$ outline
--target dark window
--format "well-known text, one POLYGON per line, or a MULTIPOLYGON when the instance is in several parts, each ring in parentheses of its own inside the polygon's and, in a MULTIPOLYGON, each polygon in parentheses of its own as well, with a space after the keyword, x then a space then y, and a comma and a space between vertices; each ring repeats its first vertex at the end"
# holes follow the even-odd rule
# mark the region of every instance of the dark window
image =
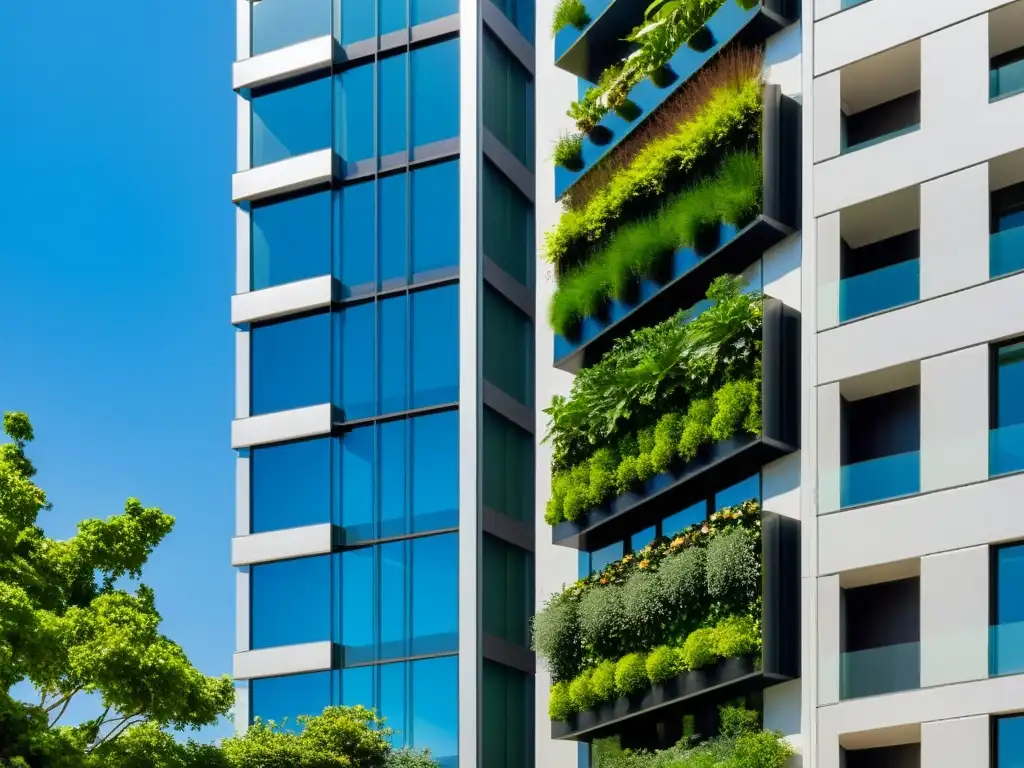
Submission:
POLYGON ((919 125, 921 120, 920 91, 916 91, 844 117, 844 147, 853 148, 890 137, 919 125))
POLYGON ((485 533, 483 537, 483 597, 483 631, 512 643, 528 648, 530 640, 530 617, 533 613, 533 558, 532 554, 498 538, 485 533))
POLYGON ((534 86, 532 77, 513 55, 490 33, 485 30, 483 42, 483 60, 482 64, 483 92, 482 117, 484 126, 528 169, 532 170, 534 163, 534 86))
POLYGON ((1024 758, 1024 716, 1016 715, 996 718, 994 722, 994 760, 995 768, 1019 768, 1024 758))
POLYGON ((845 755, 845 768, 921 768, 921 743, 915 743, 876 748, 856 750, 844 750, 845 755))
POLYGON ((919 229, 908 232, 854 249, 842 242, 840 298, 839 319, 844 322, 870 314, 917 301, 920 296, 920 271, 919 266, 920 244, 919 229))
POLYGON ((485 405, 483 409, 482 430, 482 446, 483 502, 485 506, 519 521, 532 524, 534 509, 534 452, 532 436, 485 405))
POLYGON ((534 764, 534 680, 532 676, 485 659, 482 672, 482 698, 481 739, 483 750, 483 765, 489 768, 531 768, 534 764))
POLYGON ((483 375, 485 379, 522 404, 529 406, 533 404, 533 324, 529 317, 489 285, 485 283, 483 295, 483 375))
POLYGON ((485 160, 483 164, 482 181, 483 218, 482 233, 484 254, 512 278, 528 288, 533 286, 533 266, 535 255, 534 221, 533 206, 510 180, 490 162, 485 160))
POLYGON ((992 58, 990 65, 990 98, 995 98, 1016 93, 1024 89, 1024 48, 1019 48, 992 58))
POLYGON ((993 351, 993 359, 991 406, 991 424, 989 462, 990 475, 994 476, 1024 470, 1024 389, 1024 342, 1018 341, 996 347, 993 351))
POLYGON ((990 652, 990 675, 1016 674, 1024 672, 1024 596, 1024 543, 992 548, 992 568, 990 652))

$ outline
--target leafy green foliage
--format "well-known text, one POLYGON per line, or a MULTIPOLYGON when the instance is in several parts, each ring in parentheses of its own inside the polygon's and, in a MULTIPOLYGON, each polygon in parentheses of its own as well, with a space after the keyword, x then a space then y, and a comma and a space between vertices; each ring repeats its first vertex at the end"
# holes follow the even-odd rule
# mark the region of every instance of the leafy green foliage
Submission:
POLYGON ((553 160, 556 165, 571 169, 580 167, 582 160, 583 136, 578 133, 563 133, 555 143, 553 154, 553 160))
POLYGON ((604 660, 595 667, 591 676, 592 689, 597 701, 609 701, 614 699, 617 695, 616 678, 616 665, 614 661, 610 660, 604 660))
POLYGON ((628 636, 629 627, 626 617, 627 610, 623 587, 612 586, 605 589, 593 589, 584 594, 579 604, 580 628, 580 640, 584 647, 590 648, 598 656, 616 656, 628 636))
POLYGON ((538 656, 546 660, 550 674, 554 680, 564 680, 572 678, 578 670, 582 654, 580 620, 580 605, 575 596, 567 593, 559 593, 552 597, 541 611, 536 614, 533 621, 532 646, 538 656))
POLYGON ((736 737, 746 733, 753 733, 761 728, 761 717, 758 711, 736 706, 724 706, 719 708, 719 733, 725 737, 736 737))
POLYGON ((551 27, 552 37, 566 27, 571 26, 579 30, 584 29, 591 21, 590 17, 582 0, 559 0, 554 9, 551 27))
POLYGON ((646 657, 640 653, 630 653, 620 659, 616 664, 616 688, 620 695, 626 696, 644 689, 649 685, 646 667, 646 657))
POLYGON ((438 768, 438 763, 430 755, 429 750, 421 751, 415 750, 409 747, 393 750, 388 755, 386 761, 385 768, 438 768))
POLYGON ((700 163, 740 147, 754 146, 760 131, 761 103, 761 85, 759 79, 750 79, 737 86, 727 85, 716 90, 690 120, 683 123, 675 133, 647 144, 629 163, 614 174, 609 183, 593 194, 584 206, 564 212, 556 228, 545 235, 545 258, 557 265, 582 262, 586 251, 599 246, 614 227, 631 214, 660 209, 663 196, 682 188, 700 163))
POLYGON ((647 656, 646 667, 647 676, 651 683, 660 684, 676 676, 684 667, 679 649, 669 646, 658 646, 647 656))
POLYGON ((623 298, 631 283, 656 273, 664 261, 680 248, 696 246, 700 232, 723 221, 739 228, 752 218, 761 205, 762 173, 760 157, 753 152, 741 151, 727 155, 715 176, 704 180, 679 194, 649 217, 618 228, 601 248, 589 256, 585 262, 559 276, 549 309, 549 319, 553 329, 562 335, 570 335, 577 322, 595 313, 604 301, 623 298))
POLYGON ((707 591, 710 598, 717 603, 732 608, 736 606, 748 605, 755 599, 760 587, 761 574, 760 539, 754 531, 734 527, 712 538, 707 546, 706 567, 707 591))
POLYGON ((574 678, 569 685, 569 699, 575 711, 584 711, 589 709, 595 705, 598 700, 592 684, 592 671, 588 670, 574 678))
POLYGON ((548 713, 551 720, 565 722, 575 710, 570 698, 568 681, 560 681, 554 683, 550 690, 549 697, 548 713))

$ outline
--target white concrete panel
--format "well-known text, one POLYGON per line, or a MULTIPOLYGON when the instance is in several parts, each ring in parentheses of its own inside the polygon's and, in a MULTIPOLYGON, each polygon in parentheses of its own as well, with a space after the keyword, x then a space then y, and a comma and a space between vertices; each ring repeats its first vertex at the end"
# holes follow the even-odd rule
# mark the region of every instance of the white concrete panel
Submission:
POLYGON ((990 762, 990 719, 986 715, 921 723, 921 767, 926 768, 965 768, 969 766, 988 766, 990 762))
POLYGON ((236 293, 244 293, 250 291, 251 281, 251 238, 252 234, 250 212, 240 207, 236 207, 236 293))
POLYGON ((251 102, 240 95, 236 95, 236 171, 241 172, 251 168, 251 144, 252 135, 251 131, 252 111, 251 102))
POLYGON ((796 232, 783 240, 765 252, 761 260, 762 293, 778 299, 788 306, 801 310, 801 255, 802 249, 800 232, 796 232))
POLYGON ((251 368, 250 364, 251 342, 250 331, 238 331, 235 335, 235 415, 236 419, 244 419, 250 416, 250 378, 251 368))
POLYGON ((814 97, 812 109, 814 117, 814 139, 813 154, 814 162, 818 163, 835 157, 840 154, 842 133, 842 113, 840 72, 834 72, 814 79, 814 97))
POLYGON ((841 8, 841 0, 809 0, 813 3, 814 9, 814 16, 815 20, 819 20, 836 13, 840 12, 841 8))
POLYGON ((236 294, 231 298, 231 322, 236 325, 277 318, 288 315, 331 306, 335 282, 329 274, 254 291, 236 294))
POLYGON ((245 536, 250 533, 251 523, 251 457, 237 456, 236 463, 236 536, 245 536))
MULTIPOLYGON (((931 721, 1017 711, 1024 709, 1024 674, 951 685, 927 688, 881 696, 858 698, 819 708, 819 737, 823 743, 838 740, 840 735, 903 725, 913 725, 931 721)), ((977 763, 964 763, 963 766, 977 767, 977 763)))
POLYGON ((921 671, 921 686, 925 687, 985 679, 988 675, 989 631, 989 546, 978 546, 972 548, 928 556, 921 559, 921 603, 920 607, 921 671))
POLYGON ((839 509, 840 505, 840 485, 839 478, 841 462, 841 401, 840 388, 837 383, 816 387, 817 405, 817 429, 818 513, 823 514, 839 509))
POLYGON ((323 641, 262 649, 236 653, 233 660, 233 676, 237 679, 253 679, 327 670, 332 669, 333 645, 330 641, 323 641))
POLYGON ((930 137, 963 132, 963 116, 983 112, 989 101, 989 29, 987 16, 981 15, 939 31, 922 39, 921 46, 921 122, 930 137))
POLYGON ((236 59, 244 59, 250 55, 251 47, 251 0, 235 0, 236 12, 236 59))
POLYGON ((766 465, 762 469, 762 504, 765 509, 790 518, 800 519, 800 477, 801 463, 799 451, 766 465))
POLYGON ((841 273, 841 214, 837 212, 816 219, 817 233, 816 247, 817 285, 817 330, 823 330, 839 325, 839 285, 841 273))
POLYGON ((820 573, 834 573, 978 545, 1024 539, 1024 519, 1017 505, 1006 500, 1024 498, 1024 475, 1011 475, 963 487, 895 500, 891 502, 857 508, 818 517, 820 573))
POLYGON ((841 615, 841 594, 839 575, 823 576, 817 580, 817 639, 818 661, 817 667, 818 677, 818 705, 830 704, 839 701, 841 637, 842 628, 841 615))
POLYGON ((333 177, 334 157, 333 149, 324 149, 264 165, 234 174, 232 181, 232 198, 234 202, 251 201, 302 189, 331 181, 333 177))
POLYGON ((763 723, 765 729, 779 732, 788 737, 800 736, 801 706, 801 687, 800 680, 793 680, 766 688, 763 693, 763 723))
POLYGON ((234 717, 234 731, 236 736, 242 736, 247 732, 250 719, 250 698, 248 685, 243 682, 235 685, 235 702, 233 711, 234 717))
POLYGON ((920 295, 923 300, 986 282, 989 278, 989 175, 987 162, 927 182, 921 186, 921 202, 920 295))
POLYGON ((322 435, 329 434, 332 426, 333 408, 329 403, 239 419, 232 422, 232 448, 244 448, 262 444, 281 442, 322 435))
MULTIPOLYGON (((871 0, 815 24, 814 73, 819 75, 926 35, 997 7, 1007 4, 1008 0, 927 0, 926 4, 904 0, 871 0)), ((838 10, 839 0, 817 0, 817 19, 838 10)))
POLYGON ((243 568, 235 570, 236 599, 235 644, 236 652, 245 652, 250 650, 250 612, 251 591, 250 572, 248 568, 243 568))
POLYGON ((925 492, 988 480, 989 404, 989 370, 990 355, 988 345, 979 345, 955 352, 926 359, 921 362, 921 490, 925 492))
POLYGON ((1024 274, 1016 274, 961 291, 853 322, 818 335, 818 381, 822 383, 836 381, 960 349, 1012 337, 1024 330, 1024 302, 1020 301, 1024 286, 1024 274))
POLYGON ((765 83, 779 85, 784 96, 798 97, 802 92, 801 24, 798 22, 785 28, 768 39, 765 44, 763 74, 765 83))
POLYGON ((320 37, 294 44, 280 49, 239 60, 233 64, 232 78, 234 89, 252 88, 277 82, 292 78, 321 69, 328 73, 333 59, 334 41, 332 35, 325 35, 320 37))
POLYGON ((331 553, 334 539, 334 527, 328 523, 234 537, 232 541, 232 565, 238 566, 331 553))

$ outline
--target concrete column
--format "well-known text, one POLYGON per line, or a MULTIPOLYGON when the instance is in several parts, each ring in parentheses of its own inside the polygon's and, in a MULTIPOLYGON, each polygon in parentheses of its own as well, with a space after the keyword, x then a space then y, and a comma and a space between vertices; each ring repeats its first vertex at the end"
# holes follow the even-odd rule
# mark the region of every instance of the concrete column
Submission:
POLYGON ((976 117, 981 118, 988 105, 989 39, 989 21, 985 13, 921 38, 921 129, 929 138, 929 148, 944 155, 949 153, 946 141, 976 141, 978 137, 963 129, 976 117))
POLYGON ((817 218, 817 329, 822 332, 839 324, 839 284, 841 273, 841 215, 839 211, 817 218))
POLYGON ((841 152, 842 118, 840 81, 840 71, 834 71, 814 79, 814 97, 813 102, 814 124, 814 163, 820 162, 836 156, 841 152))
POLYGON ((986 282, 989 278, 989 178, 988 163, 983 163, 924 183, 921 187, 921 249, 920 258, 921 280, 920 287, 923 300, 986 282))
POLYGON ((921 768, 964 768, 968 766, 990 766, 990 723, 988 715, 955 719, 926 722, 921 725, 922 749, 921 768))
POLYGON ((818 705, 833 704, 839 702, 840 666, 840 655, 842 646, 841 593, 838 574, 818 578, 818 604, 817 609, 818 627, 817 631, 818 651, 818 705))
POLYGON ((952 487, 988 479, 989 359, 989 345, 979 345, 921 361, 921 492, 952 487))
POLYGON ((236 364, 235 387, 235 419, 243 419, 250 417, 250 363, 251 337, 249 331, 238 331, 235 335, 235 358, 236 364))
POLYGON ((245 536, 251 532, 251 455, 249 450, 244 450, 236 459, 236 536, 245 536))
POLYGON ((817 399, 817 443, 818 475, 817 479, 818 495, 818 514, 825 514, 838 510, 840 506, 841 429, 841 402, 839 382, 816 387, 817 399))
MULTIPOLYGON (((978 546, 967 549, 927 556, 921 559, 921 688, 988 678, 989 564, 989 546, 978 546)), ((965 760, 964 765, 977 763, 965 760)))

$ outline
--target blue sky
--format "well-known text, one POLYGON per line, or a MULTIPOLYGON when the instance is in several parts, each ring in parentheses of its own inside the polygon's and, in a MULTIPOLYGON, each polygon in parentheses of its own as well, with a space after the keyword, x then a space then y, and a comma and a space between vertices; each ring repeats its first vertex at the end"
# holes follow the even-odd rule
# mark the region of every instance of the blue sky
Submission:
MULTIPOLYGON (((228 321, 234 269, 234 213, 230 198, 230 175, 234 168, 235 104, 229 77, 235 48, 233 0, 173 0, 159 1, 5 0, 0 5, 0 305, 4 316, 0 344, 0 410, 28 411, 38 436, 30 452, 55 508, 43 521, 49 534, 68 536, 79 518, 117 513, 129 495, 175 515, 178 525, 152 559, 143 579, 155 588, 166 634, 179 641, 196 664, 207 674, 229 673, 233 648, 234 586, 228 544, 233 531, 234 465, 228 436, 233 409, 233 332, 228 321)), ((210 739, 230 732, 224 723, 203 733, 210 739)))

